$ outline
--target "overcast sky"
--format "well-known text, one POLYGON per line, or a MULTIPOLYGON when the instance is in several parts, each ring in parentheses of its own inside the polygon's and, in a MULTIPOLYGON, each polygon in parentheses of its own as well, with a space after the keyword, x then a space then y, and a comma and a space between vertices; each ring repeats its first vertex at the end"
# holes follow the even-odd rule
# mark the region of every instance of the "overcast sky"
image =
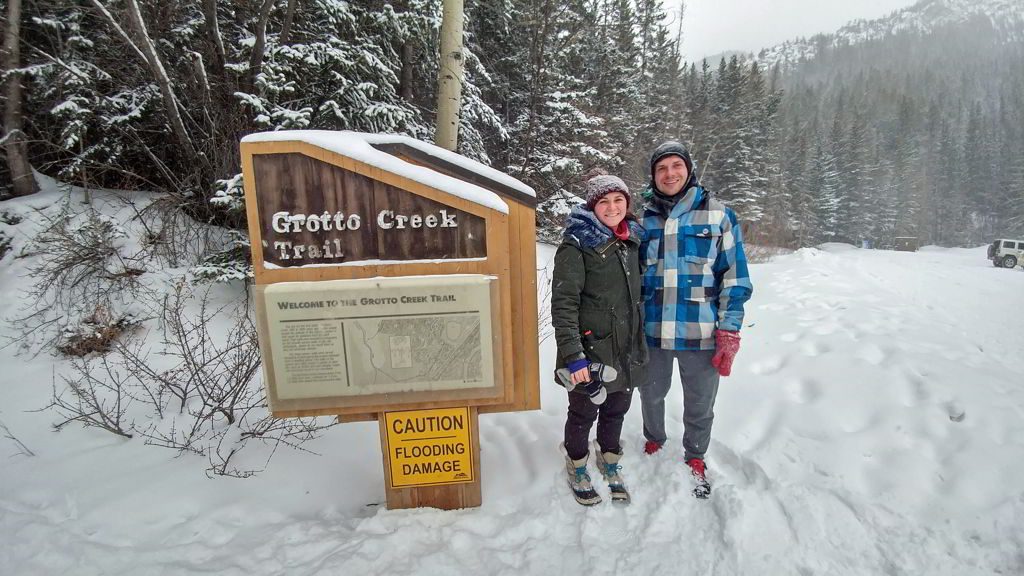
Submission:
MULTIPOLYGON (((686 8, 683 24, 683 58, 691 61, 730 50, 739 50, 753 52, 799 36, 807 37, 820 32, 832 32, 851 20, 862 18, 875 18, 886 15, 893 11, 913 4, 918 0, 685 0, 686 8)), ((667 11, 678 12, 679 0, 663 0, 667 11)), ((678 29, 678 19, 670 28, 675 34, 678 29)))

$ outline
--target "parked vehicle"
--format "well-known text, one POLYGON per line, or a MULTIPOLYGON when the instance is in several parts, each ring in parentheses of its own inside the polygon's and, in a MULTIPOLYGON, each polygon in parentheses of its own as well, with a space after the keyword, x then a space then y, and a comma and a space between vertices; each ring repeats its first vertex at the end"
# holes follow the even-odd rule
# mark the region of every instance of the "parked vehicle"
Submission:
POLYGON ((1024 240, 1018 240, 1000 239, 994 241, 988 248, 988 257, 996 267, 1013 268, 1019 264, 1024 263, 1024 240))

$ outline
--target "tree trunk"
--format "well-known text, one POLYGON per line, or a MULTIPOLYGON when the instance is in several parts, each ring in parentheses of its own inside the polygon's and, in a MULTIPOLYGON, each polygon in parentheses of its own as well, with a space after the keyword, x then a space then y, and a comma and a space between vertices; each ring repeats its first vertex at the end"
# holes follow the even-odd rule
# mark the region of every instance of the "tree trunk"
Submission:
POLYGON ((261 9, 255 33, 255 41, 250 61, 249 85, 251 90, 255 89, 256 78, 261 71, 266 40, 266 30, 272 8, 274 4, 274 0, 264 0, 261 9))
POLYGON ((414 81, 414 60, 415 54, 413 42, 409 39, 406 39, 401 48, 401 71, 399 92, 402 99, 411 104, 414 97, 413 85, 414 81))
POLYGON ((683 26, 686 10, 686 0, 680 0, 679 4, 678 19, 678 24, 676 40, 676 46, 681 48, 682 44, 683 32, 683 26))
MULTIPOLYGON (((414 97, 413 82, 414 84, 414 72, 415 50, 414 45, 411 38, 408 37, 403 40, 399 49, 400 65, 400 70, 398 78, 399 82, 397 89, 398 93, 403 100, 411 104, 414 97)), ((397 14, 402 15, 409 13, 408 0, 396 0, 391 3, 397 14)))
POLYGON ((457 145, 461 106, 461 89, 464 63, 463 52, 463 0, 443 0, 443 16, 440 43, 440 58, 437 107, 437 124, 435 136, 435 144, 452 151, 456 151, 457 145))
POLYGON ((217 80, 222 82, 227 79, 225 73, 226 55, 223 40, 220 33, 217 12, 217 4, 216 0, 203 0, 202 5, 208 35, 214 49, 214 54, 212 66, 217 80))
POLYGON ((191 52, 190 56, 192 60, 193 67, 196 84, 200 87, 203 101, 203 114, 207 135, 211 138, 216 138, 217 126, 210 114, 210 111, 214 106, 213 102, 212 89, 207 75, 203 58, 201 53, 197 52, 191 52))
POLYGON ((294 20, 294 17, 298 2, 298 0, 288 0, 285 17, 280 35, 280 44, 285 46, 288 42, 294 20))
POLYGON ((4 44, 1 65, 4 72, 8 74, 5 89, 6 103, 4 111, 4 133, 2 139, 4 143, 7 163, 10 171, 13 185, 12 193, 15 197, 31 195, 38 191, 38 185, 34 179, 28 159, 27 147, 22 129, 24 121, 21 105, 21 72, 12 72, 20 66, 20 34, 21 0, 8 0, 7 27, 4 34, 4 44))

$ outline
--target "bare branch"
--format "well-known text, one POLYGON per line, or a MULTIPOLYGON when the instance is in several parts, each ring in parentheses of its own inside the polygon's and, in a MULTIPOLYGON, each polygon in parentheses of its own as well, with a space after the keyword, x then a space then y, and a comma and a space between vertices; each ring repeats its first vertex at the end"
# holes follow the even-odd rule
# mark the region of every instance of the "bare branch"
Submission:
POLYGON ((97 8, 115 30, 143 62, 148 64, 148 60, 141 50, 124 30, 110 12, 97 0, 90 0, 91 4, 97 8))
POLYGON ((91 82, 90 78, 66 64, 63 60, 57 58, 34 46, 28 46, 32 51, 64 69, 65 70, 85 82, 91 82))
POLYGON ((5 438, 14 442, 18 447, 18 452, 11 456, 20 455, 32 457, 36 454, 17 438, 13 434, 6 425, 0 420, 0 431, 1 429, 5 438))
POLYGON ((75 377, 61 377, 72 395, 72 399, 65 399, 64 393, 58 393, 54 383, 51 404, 47 407, 55 410, 65 419, 53 425, 57 431, 72 422, 78 422, 87 427, 96 427, 126 438, 132 438, 132 423, 126 422, 125 417, 131 398, 127 395, 125 386, 127 378, 121 374, 107 361, 106 357, 101 357, 98 361, 104 370, 98 373, 91 360, 82 359, 72 364, 76 373, 75 377), (109 380, 99 376, 107 376, 109 380))

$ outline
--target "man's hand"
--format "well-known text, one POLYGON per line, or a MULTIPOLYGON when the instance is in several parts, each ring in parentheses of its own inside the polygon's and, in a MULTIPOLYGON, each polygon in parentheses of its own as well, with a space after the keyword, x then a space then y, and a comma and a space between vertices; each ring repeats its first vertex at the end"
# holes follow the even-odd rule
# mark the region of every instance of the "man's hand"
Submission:
POLYGON ((729 376, 731 372, 731 367, 740 345, 740 335, 738 331, 719 330, 716 331, 716 352, 711 361, 712 365, 717 368, 721 376, 729 376))

